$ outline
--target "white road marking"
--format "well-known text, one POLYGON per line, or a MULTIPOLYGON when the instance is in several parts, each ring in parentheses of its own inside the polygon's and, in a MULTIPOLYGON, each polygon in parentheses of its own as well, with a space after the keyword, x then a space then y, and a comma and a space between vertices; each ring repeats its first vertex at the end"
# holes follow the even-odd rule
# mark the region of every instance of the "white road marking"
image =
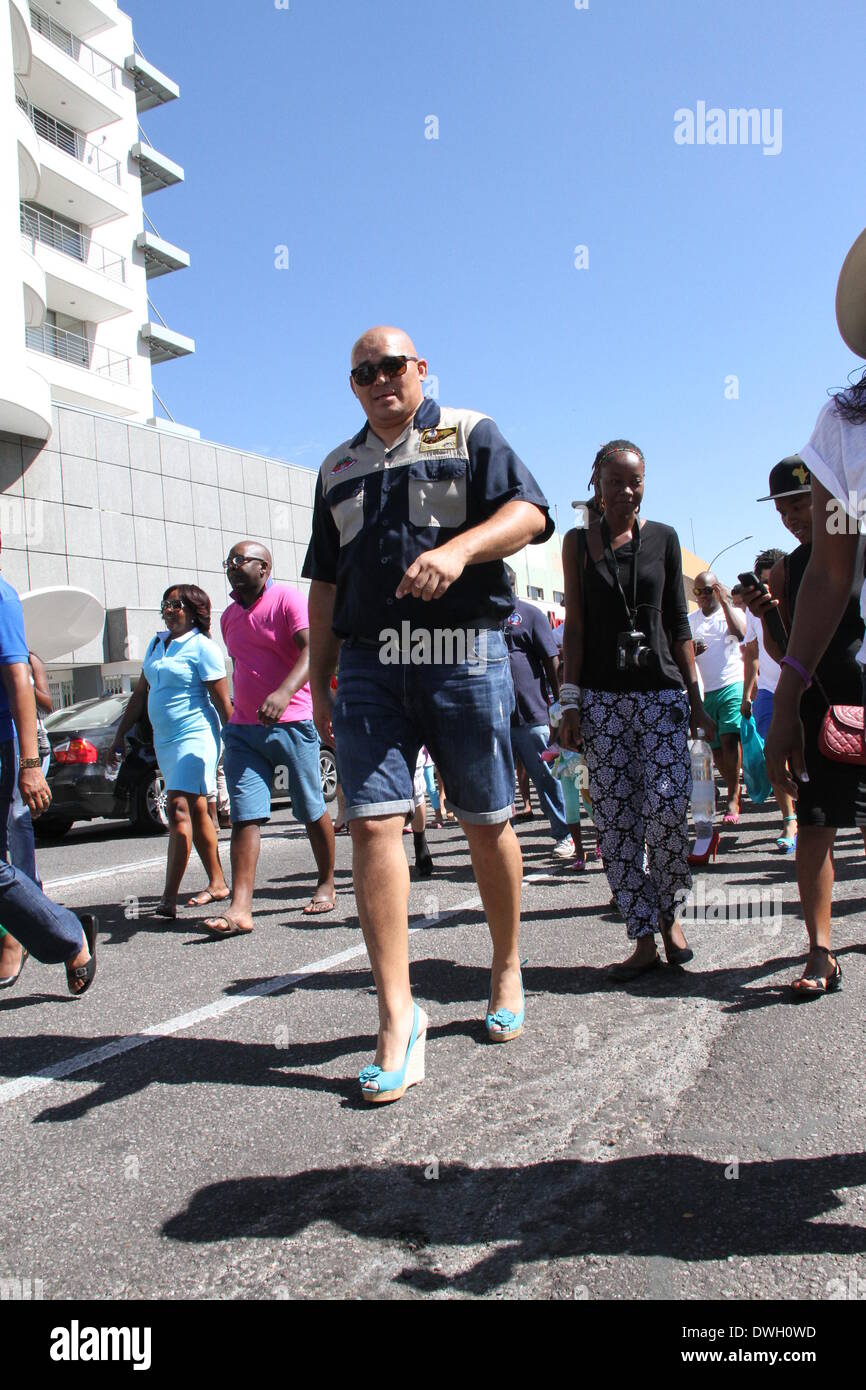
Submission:
MULTIPOLYGON (((147 1044, 175 1034, 238 1009, 255 1000, 278 992, 312 975, 324 973, 338 965, 367 954, 365 944, 360 944, 302 967, 289 974, 273 978, 234 995, 221 998, 190 1012, 157 1024, 138 1033, 125 1036, 105 1045, 88 1049, 36 1073, 17 1078, 0 1086, 0 1107, 66 1077, 147 1044)), ((409 935, 437 926, 459 913, 474 910, 481 906, 481 897, 476 894, 443 911, 428 916, 409 928, 409 935)), ((556 879, 559 875, 541 872, 525 876, 524 884, 556 879)))
POLYGON ((158 866, 165 866, 165 855, 157 858, 123 864, 110 868, 66 877, 43 883, 43 889, 46 894, 50 895, 57 889, 80 883, 115 877, 138 870, 158 866))
MULTIPOLYGON (((107 869, 97 870, 80 874, 69 876, 43 883, 43 891, 50 896, 56 889, 68 887, 76 884, 110 878, 144 869, 165 866, 166 857, 164 853, 161 857, 138 861, 134 861, 107 869)), ((281 834, 262 834, 262 846, 274 841, 282 841, 288 838, 281 834)))

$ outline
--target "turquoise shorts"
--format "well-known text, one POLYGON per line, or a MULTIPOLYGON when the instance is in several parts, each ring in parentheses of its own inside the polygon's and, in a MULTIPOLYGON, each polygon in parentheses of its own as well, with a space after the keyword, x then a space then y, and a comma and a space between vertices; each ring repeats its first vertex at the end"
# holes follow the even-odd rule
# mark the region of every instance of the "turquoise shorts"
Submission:
POLYGON ((734 683, 712 692, 705 692, 703 702, 706 711, 716 724, 716 736, 710 745, 714 749, 720 748, 721 734, 730 733, 740 737, 741 707, 743 696, 743 682, 734 683))

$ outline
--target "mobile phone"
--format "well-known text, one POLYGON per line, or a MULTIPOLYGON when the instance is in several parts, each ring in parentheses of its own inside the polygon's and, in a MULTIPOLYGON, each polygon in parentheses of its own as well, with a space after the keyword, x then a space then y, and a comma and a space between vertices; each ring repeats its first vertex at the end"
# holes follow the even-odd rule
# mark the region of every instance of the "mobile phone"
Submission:
MULTIPOLYGON (((768 630, 773 639, 783 652, 787 650, 788 634, 777 607, 772 607, 764 615, 768 630)), ((757 588, 763 595, 770 592, 768 586, 759 580, 753 572, 745 572, 737 576, 744 589, 757 588)))
POLYGON ((753 572, 746 572, 738 575, 739 582, 742 588, 756 588, 763 592, 768 592, 767 586, 761 582, 753 572))

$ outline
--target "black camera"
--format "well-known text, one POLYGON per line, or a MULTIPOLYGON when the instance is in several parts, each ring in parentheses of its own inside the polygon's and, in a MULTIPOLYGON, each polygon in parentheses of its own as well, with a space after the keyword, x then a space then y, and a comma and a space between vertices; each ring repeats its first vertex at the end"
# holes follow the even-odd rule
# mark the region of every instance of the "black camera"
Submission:
POLYGON ((636 630, 617 633, 616 665, 618 671, 636 671, 649 669, 655 665, 657 655, 646 643, 646 634, 636 630))

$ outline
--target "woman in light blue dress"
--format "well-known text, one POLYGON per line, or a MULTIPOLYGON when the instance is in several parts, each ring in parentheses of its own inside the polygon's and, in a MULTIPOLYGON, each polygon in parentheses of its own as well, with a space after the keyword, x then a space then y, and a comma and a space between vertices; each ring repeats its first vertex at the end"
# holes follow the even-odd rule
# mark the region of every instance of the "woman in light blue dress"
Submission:
POLYGON ((193 843, 209 876, 207 886, 186 905, 199 906, 231 897, 220 863, 216 829, 208 811, 207 797, 216 791, 216 768, 220 751, 220 722, 227 723, 232 713, 223 654, 210 635, 211 602, 207 594, 195 585, 171 586, 164 594, 161 612, 167 628, 152 639, 144 658, 142 674, 126 708, 109 755, 122 752, 124 736, 141 717, 146 703, 158 762, 165 782, 170 833, 164 894, 154 910, 156 916, 176 918, 177 898, 193 843))

